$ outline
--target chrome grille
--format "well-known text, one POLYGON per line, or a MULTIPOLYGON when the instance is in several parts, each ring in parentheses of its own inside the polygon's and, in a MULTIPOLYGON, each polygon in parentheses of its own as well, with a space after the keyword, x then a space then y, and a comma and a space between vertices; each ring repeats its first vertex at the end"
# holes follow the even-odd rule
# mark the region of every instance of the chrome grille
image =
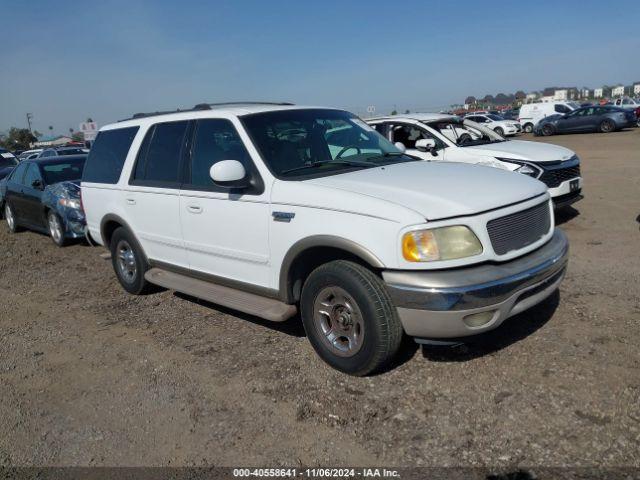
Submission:
POLYGON ((503 255, 511 251, 520 249, 534 243, 550 231, 551 223, 550 212, 548 203, 544 202, 531 208, 489 221, 487 224, 487 228, 494 251, 499 255, 503 255))

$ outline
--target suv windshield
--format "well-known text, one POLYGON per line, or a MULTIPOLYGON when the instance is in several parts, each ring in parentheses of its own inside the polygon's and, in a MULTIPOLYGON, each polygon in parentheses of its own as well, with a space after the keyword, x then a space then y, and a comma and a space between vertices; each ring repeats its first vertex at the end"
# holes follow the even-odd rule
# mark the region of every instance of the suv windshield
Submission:
POLYGON ((348 112, 323 109, 284 110, 254 114, 242 117, 242 121, 270 170, 278 177, 286 179, 304 176, 324 176, 358 169, 369 168, 401 162, 416 161, 403 153, 366 123, 348 112))
POLYGON ((426 125, 435 130, 458 146, 462 147, 504 142, 505 139, 491 130, 476 123, 469 120, 455 119, 449 119, 426 123, 426 125))

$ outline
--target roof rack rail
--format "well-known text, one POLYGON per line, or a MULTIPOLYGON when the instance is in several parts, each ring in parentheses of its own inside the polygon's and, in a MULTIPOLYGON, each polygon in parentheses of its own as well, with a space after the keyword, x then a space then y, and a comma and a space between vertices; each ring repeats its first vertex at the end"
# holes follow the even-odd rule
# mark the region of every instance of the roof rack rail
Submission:
POLYGON ((196 105, 191 109, 179 109, 167 111, 160 111, 145 113, 142 112, 133 114, 132 117, 120 120, 118 122, 155 116, 165 115, 175 113, 180 113, 194 111, 210 110, 217 107, 251 105, 263 105, 286 106, 290 106, 295 104, 288 102, 262 102, 241 101, 237 102, 209 103, 201 103, 196 105))
POLYGON ((193 110, 208 110, 216 107, 220 107, 240 105, 263 105, 286 106, 291 106, 295 104, 288 102, 276 102, 254 101, 238 101, 236 102, 207 103, 201 103, 194 106, 193 110))

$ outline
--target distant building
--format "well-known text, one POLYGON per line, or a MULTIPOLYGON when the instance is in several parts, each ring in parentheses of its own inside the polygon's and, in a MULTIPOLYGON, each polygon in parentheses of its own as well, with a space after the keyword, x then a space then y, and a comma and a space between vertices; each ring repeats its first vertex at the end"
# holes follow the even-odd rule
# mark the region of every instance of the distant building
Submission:
POLYGON ((633 95, 640 95, 640 82, 637 82, 633 84, 633 95))
POLYGON ((592 98, 591 97, 591 90, 585 87, 580 90, 580 97, 584 99, 592 98))
POLYGON ((39 148, 60 146, 65 145, 73 141, 71 137, 67 136, 56 136, 54 137, 44 137, 40 140, 32 144, 32 147, 39 148))
POLYGON ((536 101, 539 97, 540 96, 538 92, 532 92, 527 94, 526 95, 525 102, 528 103, 532 103, 536 101))
POLYGON ((594 98, 602 98, 603 96, 603 88, 595 88, 594 91, 594 98))
POLYGON ((553 99, 557 101, 566 101, 568 98, 568 89, 559 89, 555 90, 553 95, 553 99))
POLYGON ((625 92, 625 88, 623 85, 619 85, 612 88, 611 93, 612 96, 615 97, 623 96, 625 92))

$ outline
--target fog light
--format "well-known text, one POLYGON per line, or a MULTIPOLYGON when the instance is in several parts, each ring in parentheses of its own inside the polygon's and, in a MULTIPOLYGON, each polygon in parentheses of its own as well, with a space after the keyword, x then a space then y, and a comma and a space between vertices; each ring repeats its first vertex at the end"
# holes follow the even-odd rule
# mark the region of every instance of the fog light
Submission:
POLYGON ((485 311, 472 314, 468 315, 463 318, 464 323, 468 326, 473 328, 476 327, 480 327, 490 322, 493 318, 496 310, 492 310, 490 311, 485 311))

